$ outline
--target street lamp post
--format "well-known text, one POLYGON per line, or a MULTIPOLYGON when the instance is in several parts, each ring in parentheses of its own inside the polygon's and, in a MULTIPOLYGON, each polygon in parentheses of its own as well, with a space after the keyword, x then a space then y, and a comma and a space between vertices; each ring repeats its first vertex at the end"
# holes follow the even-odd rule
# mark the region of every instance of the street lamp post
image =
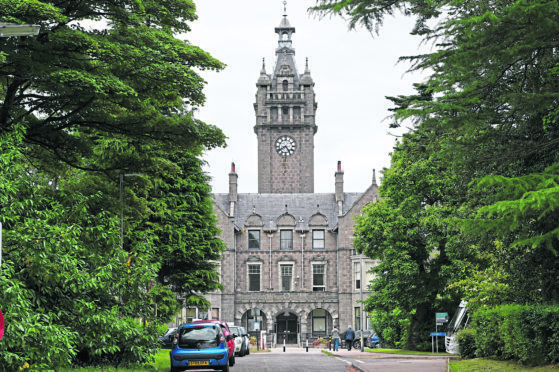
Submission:
POLYGON ((30 24, 22 24, 4 23, 0 23, 0 37, 26 36, 35 36, 39 34, 40 29, 40 25, 30 24))

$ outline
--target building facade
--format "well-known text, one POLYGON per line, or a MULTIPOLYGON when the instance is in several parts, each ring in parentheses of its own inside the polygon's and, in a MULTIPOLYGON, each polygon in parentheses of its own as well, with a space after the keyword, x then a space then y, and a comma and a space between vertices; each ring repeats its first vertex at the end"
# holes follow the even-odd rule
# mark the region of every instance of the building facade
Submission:
POLYGON ((366 283, 370 282, 368 271, 374 263, 362 255, 357 255, 352 244, 355 217, 367 203, 373 202, 379 197, 374 171, 369 189, 359 193, 344 192, 344 174, 340 161, 334 169, 333 193, 314 193, 314 137, 317 132, 315 118, 317 107, 313 81, 307 62, 303 73, 299 75, 295 61, 292 40, 295 30, 284 13, 279 26, 274 29, 278 36, 275 68, 268 75, 264 62, 256 84, 255 115, 254 131, 258 140, 258 193, 238 193, 238 176, 233 163, 229 177, 229 193, 214 194, 214 208, 227 248, 219 267, 224 290, 206 295, 212 306, 211 317, 241 325, 251 332, 265 330, 274 342, 298 343, 329 335, 334 324, 343 330, 350 324, 355 329, 369 328, 360 302, 368 296, 366 283))

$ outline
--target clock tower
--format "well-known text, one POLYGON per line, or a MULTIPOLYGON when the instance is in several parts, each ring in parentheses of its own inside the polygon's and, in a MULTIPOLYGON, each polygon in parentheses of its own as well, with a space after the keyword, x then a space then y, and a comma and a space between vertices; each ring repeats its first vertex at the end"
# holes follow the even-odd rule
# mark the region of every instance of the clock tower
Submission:
POLYGON ((314 193, 314 135, 317 130, 315 119, 317 105, 315 101, 314 83, 310 75, 307 59, 304 73, 299 75, 294 59, 295 51, 292 45, 292 36, 295 32, 295 28, 290 26, 284 5, 284 14, 279 26, 274 29, 279 38, 276 53, 276 64, 271 74, 267 74, 264 59, 257 84, 256 101, 254 105, 256 120, 254 130, 258 139, 258 193, 314 193))

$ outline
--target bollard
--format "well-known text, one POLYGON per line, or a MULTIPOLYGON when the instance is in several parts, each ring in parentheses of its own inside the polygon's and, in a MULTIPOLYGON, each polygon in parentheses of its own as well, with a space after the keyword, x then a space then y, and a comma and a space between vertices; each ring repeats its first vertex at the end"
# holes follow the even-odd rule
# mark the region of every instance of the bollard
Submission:
POLYGON ((306 352, 308 352, 308 338, 306 341, 306 352))
POLYGON ((287 351, 286 350, 286 345, 285 347, 286 340, 285 342, 285 338, 284 336, 283 345, 283 352, 287 351))
POLYGON ((331 341, 329 341, 328 344, 328 349, 331 350, 331 341))

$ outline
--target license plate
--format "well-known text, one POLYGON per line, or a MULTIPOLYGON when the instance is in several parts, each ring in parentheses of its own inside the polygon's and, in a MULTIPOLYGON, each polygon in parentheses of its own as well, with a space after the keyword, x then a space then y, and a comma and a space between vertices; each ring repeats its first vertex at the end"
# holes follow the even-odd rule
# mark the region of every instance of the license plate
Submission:
POLYGON ((189 366, 204 366, 209 365, 209 361, 189 361, 189 366))

